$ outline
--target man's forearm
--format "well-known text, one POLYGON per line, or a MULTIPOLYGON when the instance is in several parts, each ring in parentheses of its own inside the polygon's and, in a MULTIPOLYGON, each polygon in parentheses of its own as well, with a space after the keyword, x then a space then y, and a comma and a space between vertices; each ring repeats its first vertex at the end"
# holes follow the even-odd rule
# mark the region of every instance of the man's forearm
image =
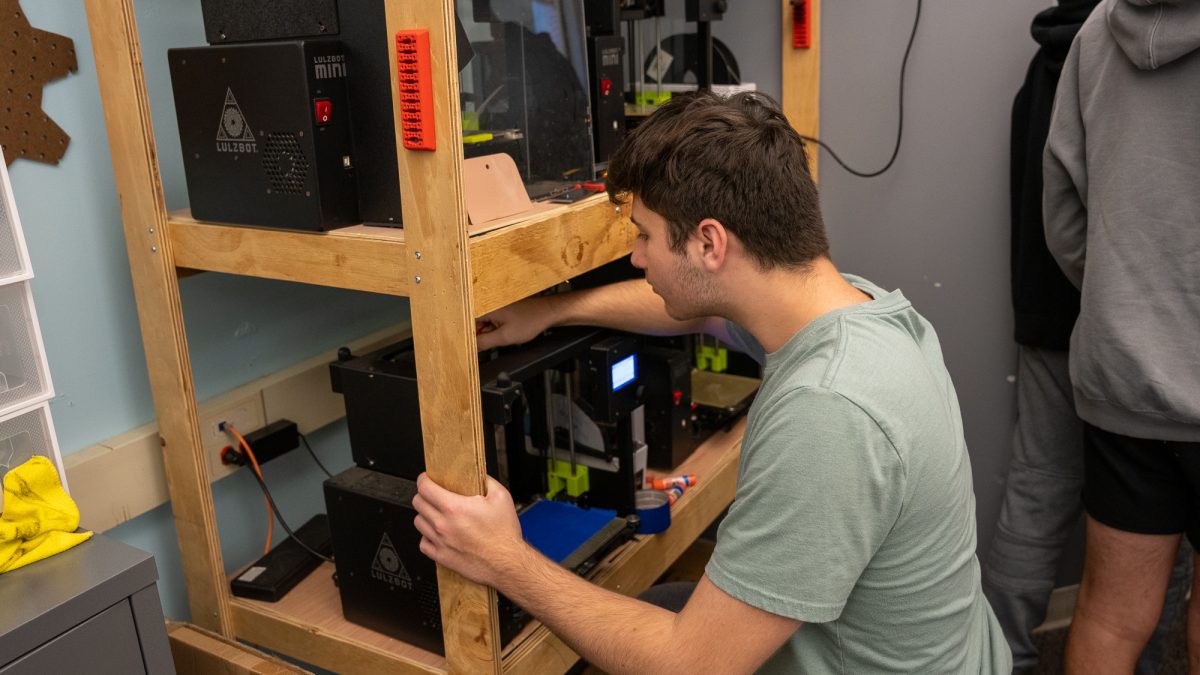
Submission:
POLYGON ((709 320, 704 318, 681 321, 671 318, 666 312, 664 302, 643 279, 621 282, 546 298, 550 302, 553 315, 553 325, 587 325, 650 335, 680 335, 707 331, 709 320))
POLYGON ((677 614, 598 587, 561 568, 529 547, 507 566, 502 579, 495 585, 498 590, 531 613, 586 660, 608 673, 665 673, 685 661, 672 638, 677 614))

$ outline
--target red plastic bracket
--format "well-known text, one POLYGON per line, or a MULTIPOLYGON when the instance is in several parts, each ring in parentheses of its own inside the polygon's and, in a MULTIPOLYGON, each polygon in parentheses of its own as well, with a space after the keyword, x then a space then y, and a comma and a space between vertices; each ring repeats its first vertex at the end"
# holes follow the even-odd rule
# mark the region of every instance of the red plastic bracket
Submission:
POLYGON ((810 14, 810 4, 809 0, 792 0, 793 16, 793 48, 798 49, 808 49, 811 45, 810 14))
POLYGON ((403 145, 406 149, 432 151, 436 149, 435 127, 428 29, 398 31, 396 35, 397 71, 400 99, 400 109, 403 145))

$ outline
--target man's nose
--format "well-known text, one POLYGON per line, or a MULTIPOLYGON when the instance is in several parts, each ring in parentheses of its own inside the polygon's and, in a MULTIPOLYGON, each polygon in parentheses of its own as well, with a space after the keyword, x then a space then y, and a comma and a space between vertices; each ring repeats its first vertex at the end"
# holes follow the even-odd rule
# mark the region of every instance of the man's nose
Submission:
POLYGON ((634 248, 631 255, 631 264, 636 268, 644 270, 645 268, 645 263, 643 250, 643 244, 639 241, 634 248))

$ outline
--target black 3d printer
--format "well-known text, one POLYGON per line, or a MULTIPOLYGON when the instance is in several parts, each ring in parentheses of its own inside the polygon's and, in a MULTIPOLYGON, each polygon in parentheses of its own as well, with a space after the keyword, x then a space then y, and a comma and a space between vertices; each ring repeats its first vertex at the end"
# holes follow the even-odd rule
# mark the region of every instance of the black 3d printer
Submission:
MULTIPOLYGON (((640 437, 643 388, 639 378, 639 338, 596 329, 560 329, 523 346, 506 348, 481 356, 480 377, 488 472, 507 487, 522 509, 520 516, 527 540, 564 566, 582 574, 636 530, 635 493, 644 480, 646 448, 640 437)), ((443 649, 435 565, 418 550, 419 536, 413 524, 414 480, 425 467, 419 416, 419 389, 411 340, 407 340, 356 358, 345 349, 331 366, 332 388, 345 396, 353 459, 357 466, 327 481, 325 491, 343 609, 347 619, 440 653, 443 649)), ((510 640, 529 619, 519 608, 502 599, 501 642, 510 640)))

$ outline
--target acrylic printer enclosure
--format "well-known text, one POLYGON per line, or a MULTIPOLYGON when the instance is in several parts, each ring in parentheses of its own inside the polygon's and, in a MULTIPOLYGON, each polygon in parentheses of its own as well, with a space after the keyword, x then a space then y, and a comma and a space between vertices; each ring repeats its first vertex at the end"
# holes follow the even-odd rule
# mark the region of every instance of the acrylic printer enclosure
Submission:
POLYGON ((512 155, 532 198, 537 199, 565 189, 563 183, 590 179, 594 176, 585 31, 583 3, 576 0, 457 0, 457 12, 475 55, 464 67, 460 62, 460 82, 465 156, 472 157, 501 152, 512 155))

